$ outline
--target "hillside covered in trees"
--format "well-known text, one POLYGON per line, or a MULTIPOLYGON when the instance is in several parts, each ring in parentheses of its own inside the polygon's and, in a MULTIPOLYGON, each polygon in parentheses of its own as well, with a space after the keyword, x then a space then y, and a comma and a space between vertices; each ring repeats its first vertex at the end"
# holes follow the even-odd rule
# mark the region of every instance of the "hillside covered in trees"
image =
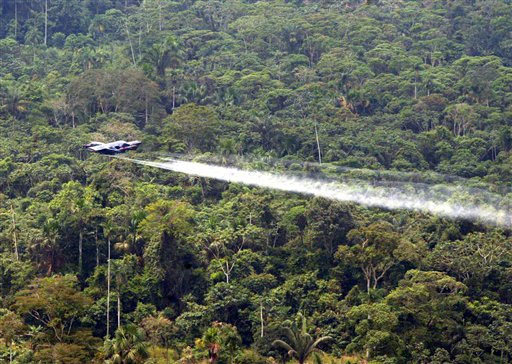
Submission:
POLYGON ((338 167, 454 175, 506 194, 512 186, 512 3, 504 0, 287 0, 6 0, 0 1, 0 363, 222 363, 227 364, 310 363, 512 363, 512 240, 510 230, 473 221, 453 220, 418 212, 385 210, 170 173, 86 152, 82 146, 92 140, 140 139, 143 143, 136 156, 147 159, 175 153, 224 159, 234 156, 317 162, 338 167))

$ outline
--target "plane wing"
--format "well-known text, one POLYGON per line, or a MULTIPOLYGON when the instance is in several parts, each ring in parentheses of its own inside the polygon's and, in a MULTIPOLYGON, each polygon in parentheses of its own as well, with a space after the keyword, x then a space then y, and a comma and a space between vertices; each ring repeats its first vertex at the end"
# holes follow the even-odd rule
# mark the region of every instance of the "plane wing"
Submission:
POLYGON ((91 150, 97 152, 102 150, 106 150, 111 149, 105 144, 101 145, 95 146, 88 148, 91 150))
POLYGON ((116 154, 123 153, 130 150, 135 150, 140 146, 141 142, 137 140, 128 142, 124 141, 118 141, 110 143, 106 143, 92 142, 84 146, 91 151, 96 152, 100 154, 105 154, 112 155, 116 154))

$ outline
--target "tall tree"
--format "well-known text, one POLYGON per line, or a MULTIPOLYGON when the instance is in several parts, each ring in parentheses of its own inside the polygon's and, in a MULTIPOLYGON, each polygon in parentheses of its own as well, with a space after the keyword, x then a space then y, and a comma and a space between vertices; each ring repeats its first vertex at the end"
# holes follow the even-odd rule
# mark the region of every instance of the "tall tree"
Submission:
POLYGON ((80 320, 83 316, 87 307, 92 304, 92 300, 83 293, 78 290, 77 278, 71 275, 57 276, 36 279, 24 289, 18 293, 15 300, 14 307, 19 314, 26 315, 42 326, 55 341, 59 342, 65 342, 80 324, 80 320))
POLYGON ((103 223, 102 227, 103 229, 103 233, 107 240, 107 293, 106 316, 106 339, 110 339, 110 300, 111 278, 111 239, 113 230, 113 226, 109 220, 108 220, 103 223))
POLYGON ((379 283, 391 268, 400 261, 401 252, 400 250, 401 244, 408 244, 400 239, 400 235, 394 231, 392 224, 381 222, 383 223, 375 223, 368 226, 352 230, 348 233, 348 238, 353 244, 352 246, 342 245, 339 246, 335 256, 340 262, 349 266, 359 267, 363 274, 365 279, 367 292, 370 293, 370 289, 376 289, 379 283))
POLYGON ((127 255, 120 259, 113 261, 113 271, 115 279, 116 284, 117 298, 117 327, 121 327, 121 317, 122 311, 121 302, 123 289, 127 282, 130 277, 133 276, 136 262, 136 258, 132 255, 127 255))
POLYGON ((81 278, 83 275, 83 247, 84 237, 92 213, 94 208, 97 204, 97 192, 91 187, 83 187, 77 182, 72 181, 64 184, 62 189, 54 198, 50 203, 50 209, 53 210, 58 220, 61 221, 61 229, 71 229, 64 232, 66 236, 73 236, 73 228, 78 234, 78 273, 81 278))
POLYGON ((181 63, 183 56, 179 41, 173 34, 167 36, 162 40, 155 42, 147 47, 143 52, 143 60, 154 67, 156 75, 159 77, 165 76, 166 69, 170 67, 176 67, 181 63))

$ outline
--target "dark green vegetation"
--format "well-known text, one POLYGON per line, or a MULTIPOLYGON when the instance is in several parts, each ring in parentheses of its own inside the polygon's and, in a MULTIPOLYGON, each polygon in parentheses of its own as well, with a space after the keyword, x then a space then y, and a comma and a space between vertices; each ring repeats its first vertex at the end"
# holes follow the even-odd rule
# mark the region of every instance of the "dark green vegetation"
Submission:
POLYGON ((452 221, 417 213, 372 209, 190 177, 142 167, 84 152, 80 146, 91 140, 142 139, 141 155, 162 152, 210 153, 227 157, 233 154, 318 161, 316 129, 324 162, 345 166, 406 171, 439 171, 494 184, 503 192, 512 186, 512 4, 493 0, 358 1, 354 0, 303 2, 121 0, 3 0, 0 5, 0 361, 21 363, 162 362, 183 358, 183 362, 261 363, 287 355, 274 341, 279 339, 292 345, 282 328, 296 327, 301 340, 331 337, 317 345, 334 356, 352 354, 379 363, 504 363, 512 361, 512 244, 509 232, 468 222, 452 221), (308 335, 292 322, 298 313, 308 318, 308 335))

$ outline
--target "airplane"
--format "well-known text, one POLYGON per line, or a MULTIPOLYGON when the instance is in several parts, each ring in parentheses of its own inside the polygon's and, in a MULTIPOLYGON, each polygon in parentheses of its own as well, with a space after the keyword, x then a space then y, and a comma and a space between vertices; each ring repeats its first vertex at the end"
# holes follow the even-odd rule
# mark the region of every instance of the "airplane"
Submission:
POLYGON ((111 155, 120 154, 130 150, 136 150, 142 142, 137 140, 128 142, 121 140, 109 143, 103 143, 94 141, 87 144, 83 146, 85 148, 91 151, 96 152, 100 154, 111 155))

